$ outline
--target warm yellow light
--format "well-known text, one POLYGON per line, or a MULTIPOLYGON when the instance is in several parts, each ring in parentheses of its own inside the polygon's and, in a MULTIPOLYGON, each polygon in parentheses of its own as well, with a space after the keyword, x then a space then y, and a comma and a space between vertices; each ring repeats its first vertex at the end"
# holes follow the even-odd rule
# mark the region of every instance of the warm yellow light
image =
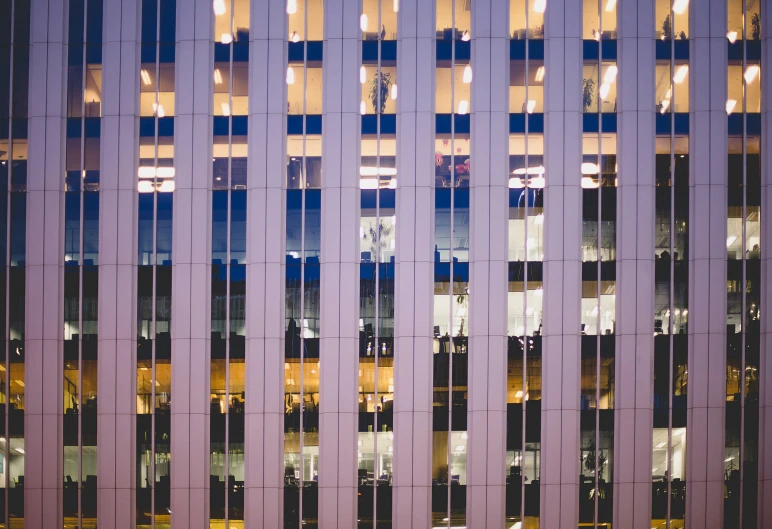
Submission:
POLYGON ((463 72, 463 82, 467 84, 471 83, 472 81, 472 77, 473 77, 471 65, 466 65, 463 72))

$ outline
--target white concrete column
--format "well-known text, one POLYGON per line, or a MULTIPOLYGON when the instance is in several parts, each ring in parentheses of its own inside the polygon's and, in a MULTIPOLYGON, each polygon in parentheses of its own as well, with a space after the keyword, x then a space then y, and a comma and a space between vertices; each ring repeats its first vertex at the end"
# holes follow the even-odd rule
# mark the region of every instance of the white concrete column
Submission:
POLYGON ((546 174, 544 240, 544 308, 542 377, 541 496, 541 529, 575 529, 578 518, 580 351, 580 335, 582 210, 582 197, 580 185, 580 167, 582 159, 582 110, 581 91, 582 69, 582 45, 581 36, 582 0, 550 0, 545 15, 545 162, 546 174))
POLYGON ((65 95, 61 87, 66 86, 65 53, 65 14, 62 2, 51 0, 33 0, 30 9, 30 25, 27 194, 26 225, 25 385, 24 428, 25 449, 24 470, 25 479, 24 494, 25 527, 33 529, 55 527, 62 524, 62 433, 63 339, 62 331, 63 307, 61 302, 63 290, 63 192, 65 95))
POLYGON ((431 524, 432 404, 433 357, 432 352, 433 329, 434 165, 435 26, 434 1, 402 2, 400 6, 397 68, 399 91, 397 123, 397 150, 398 188, 396 192, 396 242, 394 420, 393 522, 395 527, 410 529, 424 529, 431 524))
POLYGON ((655 172, 655 80, 654 1, 640 0, 633 3, 621 1, 618 5, 619 34, 617 58, 618 112, 617 154, 618 172, 617 205, 617 241, 615 383, 614 462, 614 526, 636 529, 649 529, 651 521, 651 476, 653 411, 654 343, 653 339, 654 288, 655 172))
POLYGON ((500 527, 503 521, 505 497, 507 334, 508 256, 508 210, 509 126, 508 112, 509 68, 509 2, 502 0, 475 0, 472 4, 472 62, 473 76, 471 100, 471 156, 472 164, 470 212, 470 337, 468 377, 467 523, 469 527, 500 527))
POLYGON ((727 8, 725 0, 710 0, 697 9, 691 9, 691 30, 690 65, 691 71, 690 88, 690 203, 689 336, 689 390, 687 400, 687 420, 688 428, 686 454, 687 498, 685 515, 687 528, 698 528, 723 523, 724 486, 724 443, 726 392, 726 319, 727 303, 726 280, 727 182, 727 117, 725 108, 727 96, 727 8))
POLYGON ((246 358, 245 447, 245 527, 249 529, 269 529, 282 526, 284 460, 283 456, 284 408, 284 295, 285 193, 283 189, 286 176, 286 94, 285 73, 287 61, 286 42, 287 23, 284 0, 252 1, 250 8, 249 111, 249 147, 247 205, 246 358))
MULTIPOLYGON (((772 150, 772 116, 770 112, 770 101, 772 101, 772 85, 765 75, 762 79, 762 133, 761 138, 762 152, 762 191, 761 214, 762 223, 761 264, 761 315, 760 366, 761 384, 759 420, 759 493, 758 497, 759 513, 759 527, 772 526, 772 449, 769 445, 769 441, 772 437, 772 360, 768 352, 772 342, 772 318, 767 308, 772 301, 772 287, 769 282, 772 277, 772 260, 770 250, 772 243, 772 223, 768 214, 772 209, 772 170, 770 164, 770 154, 772 150)), ((762 25, 762 59, 761 72, 769 72, 771 66, 772 41, 768 24, 772 24, 772 8, 761 9, 762 25)))
POLYGON ((102 112, 100 173, 98 345, 98 376, 99 399, 97 425, 98 524, 119 529, 129 529, 135 527, 136 391, 136 296, 136 232, 137 220, 136 187, 138 158, 139 70, 139 24, 140 2, 136 0, 104 0, 102 112))
MULTIPOLYGON (((210 318, 211 297, 210 276, 211 202, 210 198, 212 127, 211 113, 213 94, 213 12, 210 0, 188 0, 177 4, 177 25, 175 67, 175 134, 174 138, 175 188, 173 199, 172 268, 171 425, 171 517, 173 526, 195 529, 208 528, 209 484, 209 446, 208 442, 210 318)), ((155 505, 156 513, 162 512, 165 506, 155 505)))
POLYGON ((359 103, 360 99, 359 68, 361 62, 360 0, 341 0, 325 4, 324 36, 322 168, 321 229, 321 255, 320 388, 319 525, 321 529, 352 528, 356 525, 358 398, 358 261, 360 130, 359 103))

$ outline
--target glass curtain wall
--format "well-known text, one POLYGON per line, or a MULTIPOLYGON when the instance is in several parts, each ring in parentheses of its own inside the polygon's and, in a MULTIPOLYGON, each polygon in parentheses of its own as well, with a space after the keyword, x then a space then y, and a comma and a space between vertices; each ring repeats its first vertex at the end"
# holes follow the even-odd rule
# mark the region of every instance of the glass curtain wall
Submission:
POLYGON ((584 63, 583 67, 582 94, 584 132, 582 146, 581 183, 583 200, 582 213, 582 262, 581 339, 579 520, 580 525, 610 527, 613 515, 614 378, 616 301, 615 296, 616 270, 616 121, 617 67, 615 61, 605 59, 606 41, 617 39, 616 1, 583 0, 584 63))
POLYGON ((4 412, 0 424, 0 460, 5 470, 0 473, 0 527, 24 527, 24 481, 25 335, 25 290, 27 147, 30 35, 30 0, 9 0, 0 4, 0 191, 0 247, 4 260, 0 285, 2 292, 1 317, 5 341, 0 364, 0 406, 4 412))
POLYGON ((676 124, 677 115, 689 112, 689 62, 677 46, 676 41, 687 41, 689 32, 689 4, 683 1, 656 0, 655 35, 658 41, 655 77, 655 101, 658 123, 665 128, 658 131, 655 141, 655 249, 654 384, 652 452, 652 528, 684 528, 686 484, 686 419, 688 332, 688 299, 689 137, 681 132, 676 124))
MULTIPOLYGON (((506 464, 505 470, 506 484, 505 527, 510 528, 538 528, 540 515, 541 381, 542 328, 544 187, 546 182, 543 134, 530 130, 531 120, 526 117, 522 134, 510 134, 509 140, 508 307, 506 464)), ((546 2, 534 0, 510 0, 510 29, 512 41, 510 52, 509 114, 540 114, 544 112, 544 91, 545 69, 542 51, 546 2)))
POLYGON ((729 133, 728 152, 727 278, 727 360, 724 522, 725 527, 755 528, 757 524, 759 453, 759 412, 761 236, 761 202, 760 121, 762 72, 760 66, 760 3, 753 0, 729 0, 728 5, 728 32, 729 48, 727 113, 729 133))
POLYGON ((250 5, 248 0, 225 0, 214 4, 213 128, 211 280, 210 437, 210 481, 209 485, 210 507, 210 529, 242 529, 244 525, 244 476, 245 346, 246 235, 248 129, 248 78, 250 5))
POLYGON ((68 49, 67 123, 65 189, 64 309, 63 478, 63 512, 65 528, 96 528, 97 508, 97 460, 97 362, 99 183, 101 104, 102 0, 72 0, 69 5, 68 49))
POLYGON ((545 172, 543 135, 526 130, 525 135, 511 134, 509 140, 509 149, 508 296, 507 428, 506 433, 506 527, 527 528, 538 528, 540 515, 541 398, 543 263, 544 241, 543 237, 545 172))
POLYGON ((284 376, 285 398, 284 435, 284 529, 317 528, 318 523, 319 405, 319 386, 321 195, 322 140, 321 136, 323 7, 322 0, 287 0, 288 25, 287 110, 286 236, 285 279, 285 366, 284 376))
POLYGON ((176 0, 143 0, 141 9, 140 124, 138 182, 138 205, 137 332, 136 523, 138 528, 168 529, 170 522, 171 330, 172 258, 172 212, 175 183, 174 152, 174 102, 176 11, 176 0))
POLYGON ((392 528, 392 476, 394 443, 393 422, 394 379, 394 291, 396 226, 395 189, 397 184, 395 120, 397 91, 396 66, 396 45, 399 2, 390 0, 363 0, 360 20, 363 42, 359 80, 363 90, 360 111, 363 117, 360 157, 360 249, 358 431, 358 528, 382 529, 392 528))
POLYGON ((438 0, 436 6, 436 79, 435 110, 437 115, 435 135, 435 203, 433 385, 432 494, 432 527, 458 527, 466 524, 467 446, 467 414, 469 299, 469 238, 470 176, 471 172, 469 122, 472 77, 471 56, 471 0, 438 0))
MULTIPOLYGON (((663 528, 667 527, 684 528, 686 484, 686 418, 688 337, 688 293, 689 149, 688 136, 677 136, 673 133, 656 137, 655 241, 654 388, 652 455, 652 527, 663 528)), ((673 84, 674 96, 678 97, 679 86, 673 84)))

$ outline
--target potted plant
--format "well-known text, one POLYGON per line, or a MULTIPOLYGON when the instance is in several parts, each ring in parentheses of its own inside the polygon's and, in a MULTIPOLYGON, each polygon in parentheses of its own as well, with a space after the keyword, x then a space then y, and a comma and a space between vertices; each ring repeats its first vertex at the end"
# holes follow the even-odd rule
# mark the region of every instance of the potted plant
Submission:
POLYGON ((385 110, 386 105, 389 95, 392 82, 390 73, 381 72, 380 77, 377 72, 376 72, 370 82, 369 93, 369 97, 371 101, 373 109, 377 114, 382 114, 385 110))
POLYGON ((751 18, 751 23, 752 29, 751 40, 760 40, 760 18, 759 13, 754 13, 751 18))
POLYGON ((671 19, 670 15, 667 16, 663 23, 662 28, 662 34, 665 39, 672 39, 673 31, 671 19))
POLYGON ((374 223, 370 223, 366 230, 364 231, 362 239, 369 245, 372 262, 380 262, 381 255, 382 251, 387 250, 388 241, 393 229, 393 225, 385 225, 382 220, 378 221, 377 231, 374 223))
POLYGON ((587 112, 592 104, 595 85, 596 84, 594 80, 590 78, 586 78, 588 79, 583 79, 583 111, 587 112))

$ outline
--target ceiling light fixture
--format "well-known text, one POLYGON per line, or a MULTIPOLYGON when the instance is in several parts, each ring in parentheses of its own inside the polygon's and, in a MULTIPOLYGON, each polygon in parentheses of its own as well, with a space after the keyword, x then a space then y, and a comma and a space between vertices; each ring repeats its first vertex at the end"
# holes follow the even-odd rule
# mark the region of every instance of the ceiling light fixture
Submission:
POLYGON ((675 0, 673 4, 673 9, 674 13, 680 15, 684 13, 687 8, 689 4, 689 0, 675 0))
POLYGON ((466 65, 463 72, 463 81, 466 85, 472 82, 472 78, 473 76, 472 72, 471 65, 466 65))

